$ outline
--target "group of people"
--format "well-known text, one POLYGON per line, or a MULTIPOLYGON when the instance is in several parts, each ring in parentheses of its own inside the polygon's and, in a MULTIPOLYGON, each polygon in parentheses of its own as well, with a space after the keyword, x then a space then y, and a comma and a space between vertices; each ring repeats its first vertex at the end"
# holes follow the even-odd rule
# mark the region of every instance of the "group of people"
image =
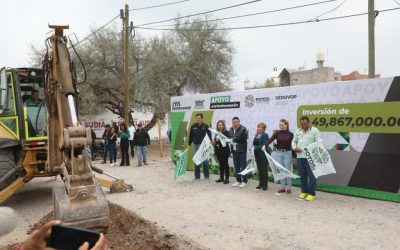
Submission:
MULTIPOLYGON (((297 198, 309 201, 315 200, 316 179, 312 171, 304 153, 303 148, 314 142, 321 140, 319 130, 311 125, 308 116, 301 116, 300 121, 301 127, 293 133, 289 129, 289 124, 287 120, 281 119, 279 123, 279 130, 275 131, 271 137, 266 133, 266 124, 262 122, 258 123, 256 127, 256 134, 252 143, 254 151, 254 158, 257 167, 259 179, 259 185, 255 188, 264 191, 268 189, 268 162, 265 151, 272 142, 276 141, 276 146, 271 156, 275 160, 288 170, 292 171, 292 164, 293 156, 296 155, 296 164, 301 184, 301 192, 297 198)), ((203 115, 199 112, 196 116, 196 122, 190 127, 189 142, 189 146, 193 146, 193 156, 197 151, 205 136, 209 137, 213 144, 215 149, 215 153, 219 164, 220 176, 215 182, 220 183, 229 184, 230 171, 228 163, 228 159, 232 153, 234 167, 236 176, 236 182, 231 186, 243 188, 246 187, 248 180, 246 175, 239 174, 246 168, 247 159, 248 137, 249 133, 246 127, 240 124, 239 117, 232 117, 232 127, 228 130, 224 120, 219 120, 216 124, 216 130, 227 138, 228 143, 222 143, 219 135, 216 135, 212 138, 208 125, 203 122, 203 115)), ((195 165, 194 180, 200 180, 200 165, 202 165, 205 179, 209 179, 209 172, 208 159, 199 165, 195 165)), ((279 194, 291 194, 292 181, 290 177, 280 180, 281 188, 276 192, 279 194)))
POLYGON ((120 138, 120 143, 121 159, 120 166, 130 166, 130 157, 134 158, 135 146, 137 151, 138 161, 138 166, 147 165, 147 148, 150 144, 150 137, 147 131, 143 127, 142 123, 139 123, 136 128, 133 122, 129 122, 129 128, 125 123, 121 123, 119 127, 116 122, 113 122, 113 125, 107 124, 103 133, 102 137, 104 140, 104 152, 102 164, 105 164, 107 159, 107 155, 109 155, 109 161, 111 167, 115 166, 117 158, 117 147, 116 143, 118 138, 120 138))

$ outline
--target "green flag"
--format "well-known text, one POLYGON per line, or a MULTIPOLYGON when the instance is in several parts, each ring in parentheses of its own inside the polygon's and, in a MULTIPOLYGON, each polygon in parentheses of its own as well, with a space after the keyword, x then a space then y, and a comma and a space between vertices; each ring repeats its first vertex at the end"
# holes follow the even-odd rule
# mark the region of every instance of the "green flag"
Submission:
POLYGON ((176 164, 174 176, 174 180, 175 180, 180 176, 184 175, 186 171, 188 156, 188 149, 186 149, 180 156, 176 164))

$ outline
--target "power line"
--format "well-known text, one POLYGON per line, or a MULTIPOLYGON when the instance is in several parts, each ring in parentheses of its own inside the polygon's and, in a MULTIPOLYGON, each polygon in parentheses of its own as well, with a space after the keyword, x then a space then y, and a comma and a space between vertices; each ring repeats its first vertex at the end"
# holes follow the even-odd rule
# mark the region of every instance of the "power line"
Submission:
MULTIPOLYGON (((198 23, 214 21, 219 21, 231 19, 241 18, 246 17, 272 13, 284 11, 289 10, 306 7, 333 2, 338 1, 336 0, 326 0, 328 1, 317 2, 308 4, 300 5, 289 7, 278 9, 260 12, 247 14, 241 15, 233 16, 222 18, 213 19, 209 20, 197 21, 198 23)), ((160 25, 162 26, 157 26, 160 27, 173 27, 176 25, 160 25)))
POLYGON ((154 24, 162 23, 170 21, 173 21, 185 18, 190 17, 207 14, 219 11, 233 8, 245 5, 251 4, 256 2, 263 1, 261 0, 254 0, 252 1, 246 2, 234 5, 228 6, 221 8, 203 12, 192 14, 180 17, 174 18, 158 21, 147 23, 141 24, 137 26, 136 27, 149 25, 154 24))
POLYGON ((341 7, 347 0, 344 0, 343 2, 331 10, 322 14, 319 15, 312 19, 309 20, 315 20, 322 16, 323 16, 332 12, 341 7))
POLYGON ((145 7, 139 8, 134 8, 129 10, 129 11, 133 11, 142 10, 156 8, 170 5, 186 2, 191 1, 189 0, 184 0, 180 1, 173 2, 157 5, 145 7))
POLYGON ((400 5, 400 3, 398 1, 394 0, 393 1, 399 5, 400 5))
MULTIPOLYGON (((98 32, 103 29, 117 19, 121 15, 117 15, 109 21, 94 31, 93 31, 88 35, 81 40, 76 43, 75 46, 77 46, 81 43, 82 43, 98 32)), ((172 2, 164 4, 157 5, 134 9, 130 9, 130 11, 137 10, 141 10, 155 8, 170 5, 184 2, 191 1, 189 0, 182 0, 180 1, 172 2)))
POLYGON ((94 31, 93 31, 88 35, 81 40, 77 42, 74 46, 77 46, 88 39, 93 35, 97 33, 98 32, 103 29, 114 21, 121 16, 119 15, 116 16, 106 23, 94 31))
MULTIPOLYGON (((342 16, 333 17, 329 18, 319 19, 303 21, 284 23, 265 25, 246 26, 238 27, 218 28, 212 29, 215 30, 241 30, 248 29, 265 28, 274 27, 285 26, 301 24, 318 22, 334 20, 347 18, 360 16, 369 14, 368 13, 368 12, 364 13, 361 13, 342 16)), ((135 26, 135 28, 140 29, 148 30, 169 31, 173 31, 177 29, 158 28, 144 27, 139 27, 135 26)), ((392 11, 400 9, 400 7, 395 8, 387 9, 379 11, 379 13, 392 11)), ((184 30, 203 30, 201 29, 192 29, 189 28, 184 30)))

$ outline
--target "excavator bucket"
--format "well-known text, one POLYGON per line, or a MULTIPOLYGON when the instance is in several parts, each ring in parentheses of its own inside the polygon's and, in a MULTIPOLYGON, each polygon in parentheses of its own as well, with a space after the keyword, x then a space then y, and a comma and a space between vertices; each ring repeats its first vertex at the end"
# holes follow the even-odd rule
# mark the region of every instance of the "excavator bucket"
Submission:
POLYGON ((59 187, 53 188, 54 208, 54 219, 62 221, 63 224, 75 227, 90 229, 105 233, 108 229, 110 223, 109 218, 108 202, 107 201, 104 193, 101 189, 100 185, 96 183, 96 196, 89 195, 86 197, 83 196, 72 199, 67 195, 65 187, 59 187))

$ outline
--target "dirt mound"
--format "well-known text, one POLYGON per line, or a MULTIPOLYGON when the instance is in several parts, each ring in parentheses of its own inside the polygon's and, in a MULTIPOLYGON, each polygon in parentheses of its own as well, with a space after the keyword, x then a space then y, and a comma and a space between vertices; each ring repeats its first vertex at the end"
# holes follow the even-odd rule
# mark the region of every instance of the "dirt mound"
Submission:
MULTIPOLYGON (((147 249, 194 249, 205 249, 193 241, 184 239, 183 237, 171 233, 167 230, 160 228, 154 223, 144 219, 133 212, 129 211, 118 205, 109 202, 109 207, 111 222, 109 229, 106 235, 108 243, 109 249, 124 249, 128 250, 147 249)), ((44 224, 52 219, 53 215, 51 211, 50 213, 41 218, 38 222, 30 226, 27 232, 29 234, 44 224)), ((9 250, 13 250, 17 244, 12 244, 5 249, 9 250)))

